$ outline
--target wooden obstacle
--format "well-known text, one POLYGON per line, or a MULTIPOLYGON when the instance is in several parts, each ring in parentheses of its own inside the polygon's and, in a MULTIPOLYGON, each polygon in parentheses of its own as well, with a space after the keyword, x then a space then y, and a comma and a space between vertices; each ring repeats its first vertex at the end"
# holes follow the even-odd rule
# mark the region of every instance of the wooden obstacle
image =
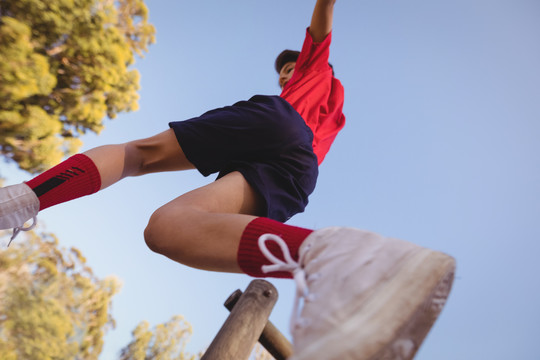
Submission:
POLYGON ((247 360, 251 353, 257 341, 277 360, 284 360, 292 355, 292 345, 285 337, 268 319, 273 308, 278 298, 278 292, 272 284, 264 280, 257 279, 252 281, 244 292, 237 290, 231 294, 224 304, 226 308, 230 310, 230 314, 222 326, 218 333, 201 359, 202 360, 247 360))

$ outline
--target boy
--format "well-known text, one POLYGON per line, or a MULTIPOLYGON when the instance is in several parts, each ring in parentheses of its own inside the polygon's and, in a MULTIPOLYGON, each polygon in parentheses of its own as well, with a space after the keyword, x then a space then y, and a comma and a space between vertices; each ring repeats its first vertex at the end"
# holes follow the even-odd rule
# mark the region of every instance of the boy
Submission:
POLYGON ((227 107, 210 111, 194 119, 169 123, 170 129, 153 137, 123 144, 102 146, 74 156, 28 182, 0 189, 0 228, 14 228, 14 236, 22 229, 25 221, 36 218, 38 210, 96 192, 126 177, 156 172, 196 169, 204 175, 219 173, 215 182, 182 195, 163 206, 152 215, 144 235, 149 248, 187 266, 213 271, 242 272, 250 275, 294 278, 298 286, 297 304, 304 297, 304 307, 300 315, 296 305, 292 325, 296 359, 333 359, 412 358, 444 304, 453 278, 454 260, 448 256, 401 241, 382 237, 355 229, 333 228, 314 231, 286 225, 282 223, 304 209, 315 186, 318 169, 335 137, 344 125, 343 106, 343 88, 328 63, 335 0, 317 0, 301 53, 285 51, 275 60, 282 92, 280 96, 256 96, 227 107))

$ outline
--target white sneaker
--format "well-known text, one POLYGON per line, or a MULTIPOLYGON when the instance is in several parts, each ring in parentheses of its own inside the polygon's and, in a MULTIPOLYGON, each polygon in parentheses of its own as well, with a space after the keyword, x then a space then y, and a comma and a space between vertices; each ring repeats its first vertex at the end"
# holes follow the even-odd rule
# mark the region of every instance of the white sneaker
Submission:
POLYGON ((444 306, 453 281, 456 260, 446 254, 426 249, 405 241, 383 237, 369 232, 348 228, 329 228, 312 232, 300 247, 298 264, 292 260, 284 241, 276 235, 266 234, 259 239, 260 250, 275 264, 262 267, 265 272, 284 270, 292 272, 297 283, 296 310, 302 298, 304 303, 301 314, 294 310, 291 324, 295 354, 288 360, 357 360, 394 359, 405 360, 412 359, 444 306), (274 257, 266 248, 265 241, 274 241, 279 244, 284 254, 285 262, 274 257))
POLYGON ((40 204, 39 199, 29 186, 24 183, 0 188, 0 229, 8 229, 13 228, 13 233, 10 242, 15 238, 20 231, 27 231, 33 228, 36 224, 36 216, 39 210, 40 204), (33 224, 28 227, 24 227, 24 223, 33 218, 33 224))

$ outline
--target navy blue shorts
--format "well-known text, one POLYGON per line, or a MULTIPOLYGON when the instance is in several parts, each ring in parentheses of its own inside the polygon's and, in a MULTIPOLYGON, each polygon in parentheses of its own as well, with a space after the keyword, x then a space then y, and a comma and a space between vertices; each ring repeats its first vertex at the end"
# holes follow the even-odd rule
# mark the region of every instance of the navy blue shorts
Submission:
POLYGON ((318 174, 318 163, 312 147, 313 134, 302 118, 290 104, 278 96, 267 96, 257 95, 246 101, 242 101, 230 106, 209 111, 199 117, 183 121, 169 123, 175 134, 188 160, 205 176, 218 172, 218 178, 234 171, 239 171, 250 185, 261 195, 265 202, 266 214, 261 215, 283 222, 298 213, 303 212, 308 202, 308 197, 314 190, 318 174))

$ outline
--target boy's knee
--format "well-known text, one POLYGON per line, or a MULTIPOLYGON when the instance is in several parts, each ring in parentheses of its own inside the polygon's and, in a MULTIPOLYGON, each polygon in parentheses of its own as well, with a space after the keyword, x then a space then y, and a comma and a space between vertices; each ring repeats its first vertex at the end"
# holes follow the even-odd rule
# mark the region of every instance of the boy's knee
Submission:
POLYGON ((157 253, 164 254, 166 253, 166 235, 165 233, 163 217, 159 209, 152 214, 146 227, 144 231, 144 238, 147 245, 152 251, 157 253))
POLYGON ((134 141, 125 144, 125 157, 126 161, 125 168, 130 170, 130 175, 135 176, 144 175, 155 171, 156 165, 163 161, 163 151, 160 151, 160 144, 150 139, 142 139, 134 141))
POLYGON ((125 175, 130 176, 135 176, 142 175, 146 172, 144 170, 145 164, 145 160, 144 153, 138 145, 137 141, 126 143, 124 148, 125 150, 125 158, 124 171, 125 175))
POLYGON ((189 246, 188 238, 183 235, 187 226, 186 221, 189 221, 189 208, 184 209, 176 207, 173 216, 166 205, 157 210, 152 214, 144 231, 144 238, 147 245, 151 251, 170 257, 174 257, 177 261, 183 256, 189 246))
POLYGON ((194 165, 188 161, 183 152, 173 131, 170 129, 167 131, 149 138, 136 140, 125 144, 126 159, 129 159, 129 164, 125 164, 132 170, 132 176, 141 175, 157 172, 178 170, 195 169, 194 165))

